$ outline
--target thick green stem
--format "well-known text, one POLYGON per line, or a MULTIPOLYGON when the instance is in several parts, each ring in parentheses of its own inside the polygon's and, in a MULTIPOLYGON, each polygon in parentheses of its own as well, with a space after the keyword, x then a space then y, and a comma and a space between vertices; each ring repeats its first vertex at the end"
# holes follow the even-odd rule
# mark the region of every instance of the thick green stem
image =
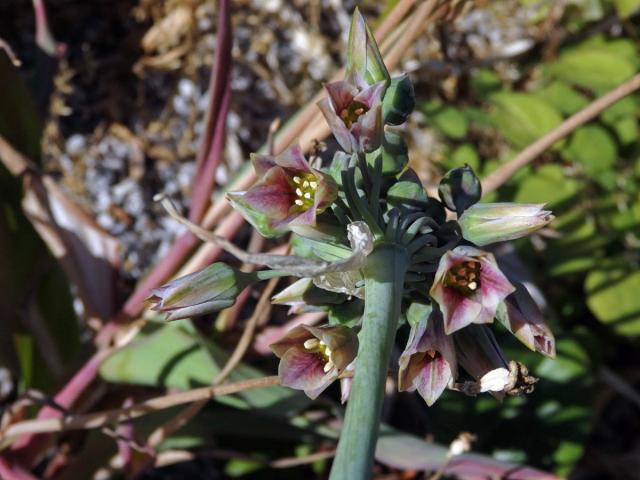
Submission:
POLYGON ((404 248, 391 244, 381 244, 369 255, 365 272, 365 309, 355 373, 336 455, 330 475, 330 480, 357 480, 370 478, 378 434, 389 359, 396 332, 400 311, 404 277, 408 264, 408 255, 404 248))

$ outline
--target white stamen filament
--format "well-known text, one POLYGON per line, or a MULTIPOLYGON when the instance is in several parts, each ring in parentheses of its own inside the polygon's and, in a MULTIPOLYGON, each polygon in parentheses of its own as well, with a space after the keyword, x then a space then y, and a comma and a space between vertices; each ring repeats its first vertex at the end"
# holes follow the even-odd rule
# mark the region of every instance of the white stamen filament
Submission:
POLYGON ((333 362, 329 361, 324 365, 323 370, 326 373, 328 373, 334 366, 333 362))

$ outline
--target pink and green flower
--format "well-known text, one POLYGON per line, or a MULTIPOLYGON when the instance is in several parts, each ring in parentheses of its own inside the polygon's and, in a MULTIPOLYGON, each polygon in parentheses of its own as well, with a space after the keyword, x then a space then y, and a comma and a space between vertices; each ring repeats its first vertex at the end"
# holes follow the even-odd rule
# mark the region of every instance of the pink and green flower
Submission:
POLYGON ((280 359, 278 374, 283 385, 302 390, 312 399, 320 395, 355 360, 358 349, 358 339, 356 333, 350 328, 343 326, 331 326, 315 327, 307 325, 302 325, 293 329, 283 338, 269 347, 280 359))
POLYGON ((234 207, 264 236, 273 238, 298 227, 315 226, 317 215, 325 210, 336 199, 338 190, 335 182, 329 175, 310 167, 303 155, 300 147, 296 145, 291 147, 278 156, 256 154, 251 157, 259 181, 246 192, 234 192, 226 195, 234 207))
POLYGON ((443 314, 445 333, 450 334, 473 323, 491 323, 501 302, 510 294, 514 292, 515 288, 500 270, 492 254, 469 246, 460 246, 445 253, 440 261, 430 293, 432 298, 438 303, 443 314))
POLYGON ((417 390, 429 406, 433 405, 457 374, 457 363, 452 338, 445 334, 442 318, 438 313, 433 312, 426 315, 416 324, 412 326, 407 345, 399 360, 399 375, 398 390, 403 391, 412 391, 417 390))

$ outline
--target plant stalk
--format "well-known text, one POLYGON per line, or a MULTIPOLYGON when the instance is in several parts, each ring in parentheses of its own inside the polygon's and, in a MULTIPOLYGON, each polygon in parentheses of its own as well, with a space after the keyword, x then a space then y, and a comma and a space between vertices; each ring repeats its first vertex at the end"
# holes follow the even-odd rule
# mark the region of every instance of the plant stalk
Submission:
POLYGON ((364 480, 370 478, 378 435, 389 359, 396 332, 400 310, 404 279, 408 264, 408 254, 404 248, 394 244, 379 244, 368 257, 368 262, 364 270, 365 278, 365 308, 356 367, 342 430, 329 480, 364 480))

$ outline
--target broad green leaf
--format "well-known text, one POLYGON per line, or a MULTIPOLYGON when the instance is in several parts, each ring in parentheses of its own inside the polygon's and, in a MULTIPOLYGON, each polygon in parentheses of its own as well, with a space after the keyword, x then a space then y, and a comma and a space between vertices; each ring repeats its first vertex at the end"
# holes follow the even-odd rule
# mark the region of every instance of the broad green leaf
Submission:
MULTIPOLYGON (((212 343, 200 338, 177 323, 172 323, 149 333, 141 333, 140 338, 114 353, 102 363, 99 374, 106 380, 112 382, 172 388, 183 390, 211 384, 213 380, 228 357, 227 353, 212 343)), ((216 401, 242 409, 255 408, 290 409, 295 410, 306 403, 306 397, 293 390, 280 387, 270 387, 238 393, 239 395, 215 397, 216 401)), ((262 377, 265 373, 241 363, 228 378, 230 382, 262 377)))
POLYGON ((546 203, 550 205, 559 204, 569 199, 577 193, 580 189, 580 184, 574 179, 565 175, 563 168, 558 165, 545 165, 523 180, 515 196, 514 201, 525 203, 546 203))
POLYGON ((453 139, 462 139, 467 135, 468 127, 468 121, 464 114, 457 108, 435 102, 430 102, 421 104, 421 109, 425 115, 428 122, 443 133, 444 135, 453 139))
POLYGON ((619 16, 623 18, 629 17, 630 15, 634 13, 640 9, 640 0, 613 0, 613 3, 619 16))
POLYGON ((578 92, 565 82, 555 81, 535 92, 536 95, 553 105, 562 113, 566 115, 570 115, 575 113, 585 107, 589 102, 588 98, 578 92))
POLYGON ((465 143, 455 148, 446 159, 445 162, 446 169, 448 170, 464 166, 465 164, 470 166, 474 171, 479 172, 480 170, 480 157, 473 145, 468 143, 465 143))
POLYGON ((502 92, 491 96, 492 111, 491 117, 495 126, 506 139, 516 147, 524 147, 541 137, 562 122, 562 118, 559 112, 548 102, 533 94, 509 92, 502 92))
POLYGON ((558 60, 547 67, 550 74, 557 78, 572 84, 591 89, 599 92, 610 89, 626 81, 635 73, 636 69, 632 62, 622 56, 616 55, 605 48, 599 49, 574 49, 568 50, 561 54, 558 60))
POLYGON ((582 164, 587 174, 594 177, 611 168, 618 157, 617 144, 611 134, 603 128, 594 124, 579 127, 572 135, 567 147, 563 152, 565 157, 577 163, 582 164))
POLYGON ((619 334, 634 336, 640 335, 640 270, 630 270, 620 267, 604 268, 604 267, 590 272, 585 281, 585 291, 587 295, 587 304, 596 317, 602 322, 610 326, 619 334))

